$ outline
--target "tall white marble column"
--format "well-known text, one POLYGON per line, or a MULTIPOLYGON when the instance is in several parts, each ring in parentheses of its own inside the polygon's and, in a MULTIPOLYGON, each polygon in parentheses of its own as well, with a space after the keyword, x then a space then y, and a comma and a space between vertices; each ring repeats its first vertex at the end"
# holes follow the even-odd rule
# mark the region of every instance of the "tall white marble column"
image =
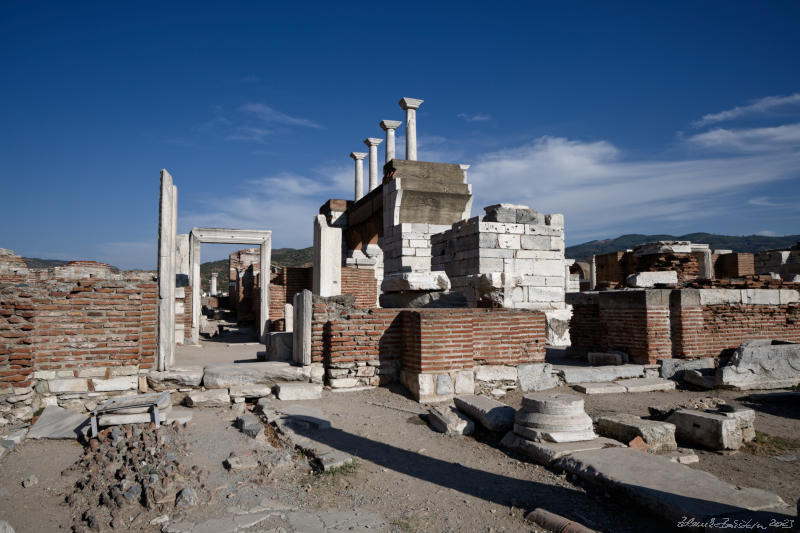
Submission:
POLYGON ((363 161, 367 154, 368 153, 352 152, 349 156, 354 159, 355 165, 355 193, 354 198, 356 202, 364 196, 363 187, 363 161))
POLYGON ((365 145, 367 145, 369 149, 369 190, 370 192, 378 187, 378 159, 377 148, 380 143, 383 142, 382 139, 376 138, 368 138, 363 141, 365 145))
POLYGON ((215 272, 211 274, 210 287, 210 296, 216 296, 217 294, 217 289, 218 273, 215 272))
POLYGON ((406 159, 416 161, 417 159, 417 145, 416 122, 416 111, 424 101, 419 99, 404 97, 399 102, 400 107, 406 111, 406 159))
POLYGON ((385 164, 395 158, 396 150, 396 137, 395 130, 402 124, 401 121, 385 120, 380 121, 380 126, 386 133, 385 156, 385 164))

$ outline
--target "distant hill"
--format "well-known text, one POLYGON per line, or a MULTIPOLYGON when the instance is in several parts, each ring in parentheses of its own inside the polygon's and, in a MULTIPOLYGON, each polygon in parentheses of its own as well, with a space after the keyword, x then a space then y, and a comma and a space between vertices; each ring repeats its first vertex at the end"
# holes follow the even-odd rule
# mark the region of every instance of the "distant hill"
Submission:
POLYGON ((681 236, 629 234, 613 239, 597 240, 565 248, 565 254, 567 258, 583 260, 592 255, 599 255, 629 249, 644 243, 665 240, 683 240, 695 243, 709 244, 712 249, 729 249, 735 252, 747 252, 754 253, 765 250, 790 247, 800 242, 800 235, 776 236, 761 236, 757 235, 741 236, 733 236, 704 233, 693 233, 681 236))
MULTIPOLYGON (((313 265, 313 247, 301 249, 285 248, 272 249, 271 265, 276 266, 303 267, 313 265)), ((203 291, 210 291, 210 285, 211 273, 218 272, 218 291, 228 292, 229 272, 229 259, 223 259, 216 261, 201 263, 201 287, 203 291)))
MULTIPOLYGON (((63 266, 71 261, 66 260, 48 259, 34 258, 22 257, 28 268, 42 269, 51 268, 58 266, 63 266)), ((113 265, 109 265, 112 272, 118 272, 121 270, 113 265)))

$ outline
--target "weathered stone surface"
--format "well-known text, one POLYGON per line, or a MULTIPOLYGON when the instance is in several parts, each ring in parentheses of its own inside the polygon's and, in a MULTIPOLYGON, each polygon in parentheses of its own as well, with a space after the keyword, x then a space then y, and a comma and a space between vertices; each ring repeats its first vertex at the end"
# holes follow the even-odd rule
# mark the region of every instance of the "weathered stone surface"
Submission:
POLYGON ((658 454, 661 456, 668 459, 673 462, 686 465, 687 464, 699 463, 699 456, 690 449, 679 448, 679 449, 658 454))
POLYGON ((596 429, 599 434, 623 442, 629 442, 638 436, 642 438, 647 445, 648 451, 653 452, 676 450, 677 446, 675 439, 675 426, 670 423, 643 419, 631 414, 617 414, 600 417, 597 421, 596 429))
POLYGON ((521 409, 515 414, 514 433, 526 439, 534 441, 567 442, 590 440, 595 438, 592 428, 591 418, 584 411, 583 399, 577 395, 557 393, 524 394, 521 409))
MULTIPOLYGON (((98 416, 97 419, 98 426, 103 427, 117 425, 147 423, 153 421, 153 415, 149 413, 127 414, 108 413, 98 416)), ((159 419, 161 423, 166 422, 169 412, 167 411, 159 411, 159 419)))
POLYGON ((498 365, 480 365, 473 368, 476 381, 485 381, 489 382, 494 381, 517 381, 518 372, 516 367, 512 366, 498 365))
POLYGON ((280 405, 277 410, 283 420, 292 423, 300 423, 317 430, 329 429, 331 425, 329 417, 319 409, 296 404, 280 405))
POLYGON ((596 383, 578 383, 573 385, 572 388, 577 391, 588 395, 597 394, 623 393, 627 392, 626 387, 614 382, 598 382, 596 383))
POLYGON ((88 392, 89 388, 88 379, 82 378, 74 378, 68 379, 56 379, 47 381, 49 391, 53 393, 88 392))
MULTIPOLYGON (((311 363, 311 326, 313 310, 312 292, 306 289, 295 294, 293 298, 293 310, 294 312, 293 321, 292 361, 299 365, 307 365, 311 363)), ((290 381, 290 379, 285 379, 285 381, 290 381)))
POLYGON ((644 375, 644 366, 635 364, 628 364, 616 366, 584 367, 579 366, 561 367, 557 369, 567 384, 606 382, 615 381, 615 379, 641 377, 644 375))
POLYGON ((460 412, 453 404, 434 406, 429 411, 427 418, 429 425, 436 431, 450 435, 471 435, 474 431, 474 425, 473 421, 460 412))
POLYGON ((199 391, 193 391, 187 394, 183 403, 189 407, 226 407, 230 405, 230 398, 226 389, 209 389, 211 390, 199 391))
POLYGON ((719 409, 719 413, 727 417, 736 419, 739 427, 742 432, 742 438, 744 442, 751 442, 755 437, 755 430, 754 426, 755 420, 755 412, 753 409, 735 408, 731 408, 731 406, 721 406, 719 409))
POLYGON ((614 440, 600 437, 591 440, 559 443, 549 442, 537 442, 526 439, 510 431, 501 443, 505 447, 529 457, 536 462, 545 466, 562 457, 580 451, 600 449, 608 447, 624 447, 625 445, 614 440))
POLYGON ((203 367, 193 367, 191 368, 175 368, 161 372, 150 372, 147 376, 147 382, 149 387, 157 391, 191 387, 199 387, 202 381, 203 375, 203 367))
POLYGON ((121 376, 107 379, 101 379, 93 378, 92 383, 94 390, 98 392, 104 392, 130 390, 134 390, 138 389, 138 376, 121 376))
POLYGON ((709 473, 672 462, 668 459, 628 448, 606 448, 573 453, 555 461, 555 466, 588 482, 619 491, 632 501, 673 523, 678 523, 682 517, 691 516, 701 521, 711 517, 728 516, 743 509, 760 510, 785 506, 783 500, 776 495, 759 489, 737 487, 719 479, 709 473))
POLYGON ((651 378, 646 377, 642 378, 623 379, 616 381, 616 383, 625 387, 627 392, 631 393, 642 392, 667 391, 676 389, 676 384, 674 381, 657 378, 651 378))
POLYGON ((698 370, 711 369, 715 369, 715 362, 714 358, 702 358, 698 359, 661 359, 658 361, 660 365, 660 377, 667 379, 682 379, 685 371, 691 369, 698 370))
POLYGON ((518 379, 521 391, 526 392, 533 392, 551 389, 559 385, 559 381, 557 376, 554 372, 553 366, 548 363, 530 363, 528 364, 522 364, 517 367, 517 371, 518 379))
POLYGON ((173 407, 168 413, 166 423, 169 424, 176 422, 180 424, 183 424, 191 421, 193 416, 192 410, 182 407, 173 407))
POLYGON ((77 439, 81 435, 85 435, 89 430, 89 417, 83 414, 70 411, 61 408, 57 406, 49 405, 44 410, 28 433, 27 438, 32 439, 77 439))
POLYGON ((743 439, 742 431, 738 419, 720 414, 696 410, 680 409, 669 416, 666 421, 675 425, 677 439, 681 442, 698 445, 715 450, 736 450, 742 445, 743 439))
POLYGON ((241 385, 231 386, 229 389, 229 395, 233 398, 259 398, 271 394, 272 390, 269 385, 261 384, 248 384, 246 385, 241 385))
POLYGON ((735 352, 728 364, 717 369, 716 384, 720 387, 742 390, 783 388, 800 384, 800 344, 786 343, 781 341, 759 340, 745 341, 735 352))
POLYGON ((6 521, 4 520, 0 520, 0 533, 15 533, 15 531, 11 525, 6 521))
POLYGON ((236 418, 236 425, 239 430, 246 435, 252 438, 256 438, 264 432, 264 427, 257 416, 247 413, 236 418))
MULTIPOLYGON (((573 313, 570 307, 564 309, 549 309, 545 311, 546 321, 546 343, 550 346, 570 346, 569 323, 573 313)), ((559 292, 563 293, 563 289, 559 288, 559 292)), ((565 270, 561 266, 562 271, 565 270)), ((560 298, 563 300, 563 296, 560 298)))
POLYGON ((295 366, 288 363, 271 361, 269 362, 232 363, 217 364, 206 366, 204 370, 203 385, 210 389, 226 389, 232 386, 252 384, 265 384, 273 387, 277 382, 288 381, 307 381, 308 377, 300 366, 295 366))
POLYGON ((311 400, 321 398, 323 386, 321 384, 307 383, 280 383, 276 386, 278 399, 286 401, 295 400, 311 400))
POLYGON ((500 402, 489 398, 472 394, 457 396, 454 400, 456 407, 462 412, 477 422, 490 431, 504 431, 509 429, 513 426, 515 410, 511 407, 500 402))
POLYGON ((673 271, 660 271, 658 272, 642 272, 629 275, 626 279, 626 286, 634 288, 652 288, 658 285, 674 285, 678 283, 678 279, 677 272, 673 271))
POLYGON ((704 390, 710 390, 715 388, 715 380, 713 375, 707 375, 696 369, 688 369, 683 371, 682 378, 685 383, 704 390))
POLYGON ((222 463, 228 470, 235 471, 251 469, 258 467, 258 460, 252 455, 237 455, 231 452, 231 455, 222 463))
POLYGON ((355 387, 359 385, 359 380, 356 378, 336 378, 334 379, 328 379, 328 385, 332 388, 336 389, 345 388, 350 388, 355 387))

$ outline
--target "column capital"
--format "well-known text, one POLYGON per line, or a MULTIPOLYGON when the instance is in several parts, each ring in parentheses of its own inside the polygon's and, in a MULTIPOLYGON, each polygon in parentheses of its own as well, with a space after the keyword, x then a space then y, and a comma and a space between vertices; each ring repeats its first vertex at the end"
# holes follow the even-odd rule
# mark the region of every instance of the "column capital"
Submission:
POLYGON ((402 121, 388 120, 382 120, 380 123, 380 127, 385 131, 397 129, 402 123, 402 121))
POLYGON ((357 161, 360 160, 364 160, 368 154, 367 153, 355 152, 350 153, 350 157, 357 161))
POLYGON ((412 109, 415 110, 419 108, 424 101, 425 100, 406 97, 403 97, 399 102, 400 107, 406 110, 412 109))
POLYGON ((383 139, 377 138, 367 138, 363 140, 364 144, 370 147, 375 146, 377 146, 383 142, 383 139))

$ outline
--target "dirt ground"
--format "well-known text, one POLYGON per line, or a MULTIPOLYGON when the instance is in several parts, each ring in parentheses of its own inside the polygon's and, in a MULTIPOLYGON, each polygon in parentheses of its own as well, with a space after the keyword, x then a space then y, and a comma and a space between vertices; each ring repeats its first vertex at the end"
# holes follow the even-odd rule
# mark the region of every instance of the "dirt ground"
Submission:
MULTIPOLYGON (((497 443, 502 436, 480 432, 473 437, 446 436, 430 430, 420 416, 426 408, 408 398, 401 386, 350 393, 324 391, 322 400, 296 402, 320 409, 329 416, 334 428, 328 432, 326 444, 357 457, 355 467, 330 474, 315 474, 306 458, 298 455, 288 468, 230 473, 221 465, 231 452, 263 451, 262 447, 232 426, 237 413, 227 409, 198 409, 184 435, 190 446, 184 461, 208 469, 205 488, 216 496, 196 507, 171 511, 171 519, 198 522, 225 515, 237 508, 248 509, 266 497, 298 512, 321 513, 328 511, 371 512, 383 518, 378 530, 401 532, 422 531, 538 531, 523 518, 531 509, 542 507, 604 532, 669 531, 669 525, 650 518, 647 513, 597 489, 585 489, 559 474, 503 451, 497 443)), ((8 520, 18 533, 70 530, 74 514, 84 511, 66 506, 65 497, 74 490, 77 474, 63 476, 61 472, 78 460, 84 448, 76 442, 54 441, 26 441, 0 461, 0 519, 8 520), (33 474, 40 482, 25 489, 20 482, 33 474)), ((772 490, 792 504, 800 497, 800 461, 778 461, 773 455, 800 456, 795 440, 800 433, 800 411, 796 404, 746 402, 746 393, 716 392, 715 397, 757 409, 756 430, 779 439, 729 455, 698 451, 700 463, 692 466, 712 473, 735 484, 772 490)), ((681 391, 675 392, 585 396, 589 415, 623 411, 646 416, 648 405, 667 404, 709 394, 681 391)), ((142 531, 160 531, 148 521, 160 513, 141 508, 131 524, 142 531)), ((248 531, 282 530, 279 517, 273 517, 248 531)), ((518 408, 522 394, 512 391, 504 401, 518 408)))

